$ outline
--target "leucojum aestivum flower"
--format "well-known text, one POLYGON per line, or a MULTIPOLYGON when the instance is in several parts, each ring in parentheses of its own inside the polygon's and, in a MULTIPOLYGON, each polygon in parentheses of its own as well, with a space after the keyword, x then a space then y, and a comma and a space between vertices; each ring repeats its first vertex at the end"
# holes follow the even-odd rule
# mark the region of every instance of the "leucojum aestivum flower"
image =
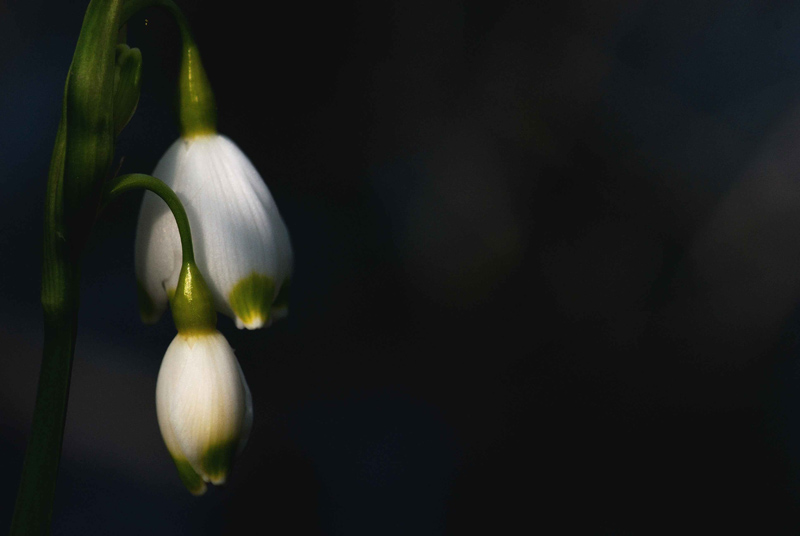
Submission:
POLYGON ((136 234, 136 273, 141 316, 146 323, 157 320, 169 304, 178 333, 166 351, 157 379, 156 414, 165 445, 177 468, 177 475, 192 494, 204 494, 208 485, 226 482, 234 459, 245 447, 253 421, 253 404, 246 378, 228 341, 217 328, 217 312, 230 316, 239 328, 257 329, 286 316, 293 258, 289 234, 273 198, 256 168, 229 138, 217 133, 215 100, 186 19, 172 0, 93 0, 89 3, 67 78, 60 121, 48 176, 43 244, 42 289, 45 341, 32 430, 25 458, 10 534, 48 534, 65 420, 71 365, 77 328, 80 264, 96 215, 126 191, 146 189, 136 234), (177 21, 182 40, 179 91, 180 138, 165 152, 152 175, 131 174, 110 178, 116 138, 135 113, 140 94, 142 54, 121 41, 122 29, 133 14, 150 7, 161 7, 177 21))

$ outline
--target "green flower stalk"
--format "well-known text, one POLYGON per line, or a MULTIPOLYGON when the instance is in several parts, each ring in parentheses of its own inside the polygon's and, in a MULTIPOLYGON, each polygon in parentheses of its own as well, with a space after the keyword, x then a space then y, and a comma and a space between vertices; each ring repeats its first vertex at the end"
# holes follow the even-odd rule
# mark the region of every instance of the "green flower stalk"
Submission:
POLYGON ((181 136, 187 138, 215 133, 217 124, 216 105, 213 92, 201 60, 199 51, 184 15, 173 0, 129 0, 125 3, 121 19, 125 23, 133 14, 150 7, 158 7, 167 11, 174 19, 178 26, 181 35, 182 45, 179 84, 179 119, 181 136))

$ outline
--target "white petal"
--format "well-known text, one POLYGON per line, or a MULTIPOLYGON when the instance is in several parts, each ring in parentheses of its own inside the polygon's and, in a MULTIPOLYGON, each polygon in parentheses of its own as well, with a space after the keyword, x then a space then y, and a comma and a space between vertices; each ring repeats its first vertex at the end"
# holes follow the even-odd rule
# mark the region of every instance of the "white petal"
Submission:
POLYGON ((166 445, 173 458, 185 456, 175 435, 170 418, 169 401, 172 387, 180 376, 186 360, 181 357, 179 349, 182 345, 177 335, 169 347, 166 355, 171 355, 170 359, 164 359, 160 367, 156 390, 156 404, 158 421, 161 432, 166 445))
POLYGON ((227 137, 220 136, 219 145, 228 156, 231 161, 235 161, 239 171, 236 175, 244 178, 259 201, 262 208, 266 211, 274 242, 274 249, 277 256, 277 271, 273 274, 266 274, 275 278, 279 283, 291 276, 293 256, 288 230, 282 218, 275 202, 263 179, 245 154, 227 137))
MULTIPOLYGON (((157 165, 154 175, 172 187, 184 204, 191 224, 196 260, 208 284, 218 311, 236 318, 229 296, 236 285, 254 274, 268 277, 274 285, 273 300, 291 274, 293 258, 289 234, 272 197, 263 180, 252 164, 236 145, 226 137, 216 134, 176 141, 157 165)), ((143 203, 137 239, 137 273, 152 300, 158 297, 161 308, 166 302, 166 291, 175 288, 180 267, 180 243, 176 226, 164 203, 148 192, 143 203)), ((269 318, 237 318, 238 327, 261 327, 269 318)))
POLYGON ((177 335, 166 352, 159 374, 156 396, 159 421, 165 440, 171 452, 175 449, 180 452, 203 479, 217 484, 225 481, 231 457, 239 446, 247 415, 247 397, 239 366, 232 349, 223 335, 218 332, 189 336, 177 335))
MULTIPOLYGON (((168 450, 175 463, 181 479, 192 494, 201 495, 206 492, 206 485, 201 476, 196 472, 187 459, 180 446, 172 426, 169 409, 170 391, 175 379, 180 376, 182 367, 186 364, 184 360, 174 358, 162 361, 156 388, 156 405, 159 428, 168 450)), ((177 336, 171 346, 175 344, 177 336)))
MULTIPOLYGON (((176 289, 181 263, 181 246, 177 227, 174 218, 164 202, 153 193, 147 191, 144 196, 137 227, 135 258, 137 280, 151 301, 154 311, 150 318, 145 320, 155 321, 160 317, 166 307, 168 300, 166 289, 172 290, 176 289)), ((180 175, 179 168, 184 159, 185 144, 178 140, 168 150, 160 161, 154 172, 154 177, 159 178, 172 187, 175 181, 180 175)))
POLYGON ((193 232, 196 236, 196 254, 198 264, 207 276, 215 300, 232 315, 232 311, 227 305, 227 297, 238 282, 254 272, 276 277, 278 270, 278 256, 275 246, 276 242, 270 220, 242 169, 244 155, 238 151, 232 151, 221 137, 199 139, 191 145, 187 172, 198 178, 203 177, 200 188, 182 191, 187 200, 193 232))

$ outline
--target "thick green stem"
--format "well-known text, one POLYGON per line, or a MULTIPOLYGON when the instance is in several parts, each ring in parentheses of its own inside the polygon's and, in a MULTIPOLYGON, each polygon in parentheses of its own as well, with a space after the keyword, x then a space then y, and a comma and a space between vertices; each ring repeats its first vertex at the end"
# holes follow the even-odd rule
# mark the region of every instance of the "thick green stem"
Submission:
POLYGON ((171 0, 127 0, 124 5, 119 25, 124 25, 132 15, 145 8, 154 7, 163 8, 173 16, 180 30, 182 42, 182 51, 179 82, 179 119, 182 136, 187 138, 215 133, 217 120, 215 98, 200 58, 199 50, 190 31, 187 20, 177 5, 171 0))
MULTIPOLYGON (((62 304, 58 311, 45 312, 43 357, 40 372, 32 429, 26 453, 10 534, 16 536, 45 535, 49 533, 64 429, 77 326, 78 298, 78 274, 70 274, 69 278, 72 282, 64 289, 62 304)), ((65 273, 71 271, 69 263, 62 267, 65 273)))
POLYGON ((30 439, 26 451, 10 532, 11 536, 34 535, 45 535, 49 533, 65 421, 71 370, 77 326, 79 275, 73 248, 67 245, 62 200, 63 176, 65 163, 67 128, 67 107, 65 94, 61 120, 57 134, 50 166, 45 204, 41 301, 44 309, 44 346, 30 439))
POLYGON ((157 195, 165 202, 175 218, 180 236, 182 248, 183 263, 194 263, 194 255, 189 221, 185 210, 179 198, 167 185, 157 178, 144 174, 128 174, 116 178, 107 185, 103 206, 106 206, 120 195, 133 189, 146 189, 157 195))

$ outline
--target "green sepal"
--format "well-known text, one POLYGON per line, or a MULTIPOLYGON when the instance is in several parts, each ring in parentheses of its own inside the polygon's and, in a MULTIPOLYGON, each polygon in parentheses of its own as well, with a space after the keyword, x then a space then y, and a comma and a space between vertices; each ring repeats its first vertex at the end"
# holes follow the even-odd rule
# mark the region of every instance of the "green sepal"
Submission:
POLYGON ((216 314, 211 293, 201 273, 193 261, 183 263, 179 278, 178 285, 170 302, 174 321, 178 332, 185 335, 196 333, 206 333, 216 330, 216 314))
POLYGON ((116 45, 122 0, 92 0, 87 10, 73 58, 66 89, 66 144, 63 185, 63 197, 65 222, 73 252, 79 252, 82 248, 99 207, 103 183, 110 169, 113 159, 115 135, 114 124, 114 88, 116 45))
POLYGON ((182 482, 188 490, 191 493, 196 496, 202 495, 206 492, 207 487, 204 481, 192 467, 188 460, 181 458, 172 458, 175 464, 180 478, 182 482))
POLYGON ((269 323, 271 316, 271 308, 275 294, 275 286, 273 278, 254 272, 235 284, 229 295, 230 307, 240 322, 245 326, 253 326, 258 327, 269 323))
POLYGON ((118 136, 131 119, 135 112, 140 98, 142 59, 141 51, 137 48, 131 48, 125 44, 117 44, 116 49, 114 92, 114 120, 115 136, 118 136))

